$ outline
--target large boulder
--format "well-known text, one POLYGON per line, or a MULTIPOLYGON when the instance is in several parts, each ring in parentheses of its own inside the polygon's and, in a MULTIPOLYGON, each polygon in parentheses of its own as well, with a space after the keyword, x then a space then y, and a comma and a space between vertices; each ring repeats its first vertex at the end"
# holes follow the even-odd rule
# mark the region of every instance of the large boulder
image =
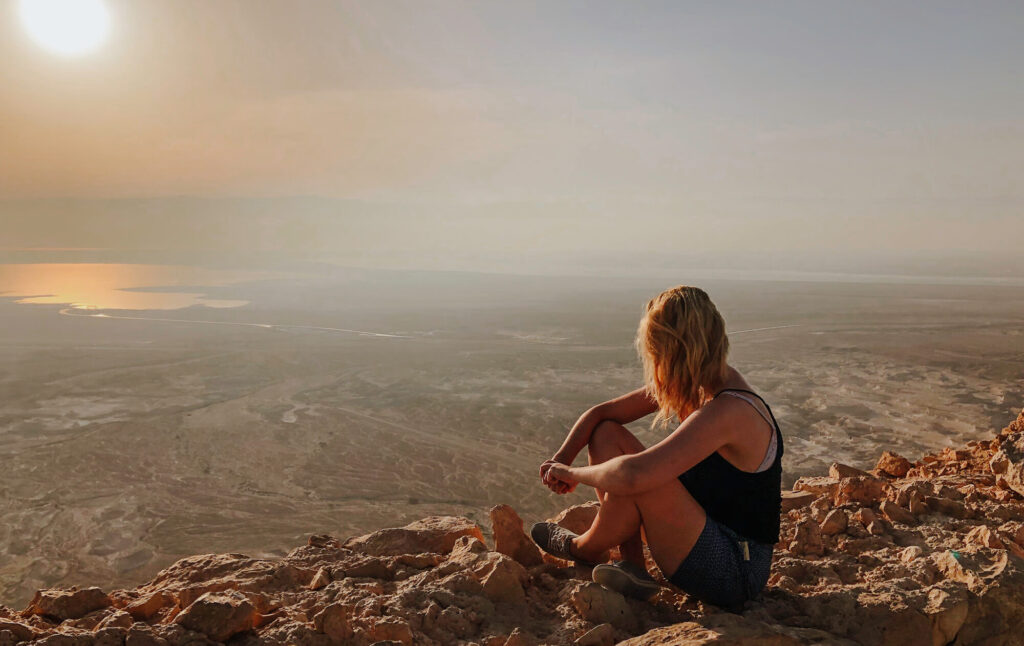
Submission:
POLYGON ((365 535, 348 539, 343 545, 348 549, 375 556, 390 556, 428 552, 445 554, 450 552, 458 539, 463 536, 471 536, 483 542, 484 538, 480 528, 467 518, 451 516, 431 516, 399 528, 387 528, 365 535))
POLYGON ((252 629, 257 621, 255 608, 245 595, 236 591, 225 591, 223 592, 209 592, 202 595, 175 617, 174 623, 190 630, 204 634, 212 640, 222 642, 234 635, 252 629))
POLYGON ((93 611, 110 606, 111 601, 107 594, 97 587, 81 589, 73 587, 68 589, 50 589, 37 591, 26 610, 25 614, 43 616, 58 621, 79 618, 93 611))

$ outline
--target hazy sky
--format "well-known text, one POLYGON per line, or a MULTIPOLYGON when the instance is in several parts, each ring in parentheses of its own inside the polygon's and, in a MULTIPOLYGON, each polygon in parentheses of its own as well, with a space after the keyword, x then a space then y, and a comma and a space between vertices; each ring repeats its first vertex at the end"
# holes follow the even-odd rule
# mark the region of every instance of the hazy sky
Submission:
MULTIPOLYGON (((348 221, 365 233, 382 207, 410 224, 379 228, 363 243, 429 265, 440 255, 514 258, 518 250, 586 258, 657 257, 698 249, 728 264, 814 267, 837 259, 871 268, 882 256, 897 269, 902 258, 999 257, 995 271, 1024 274, 1024 261, 1011 258, 1024 233, 1024 3, 908 2, 394 2, 108 0, 114 22, 110 40, 94 54, 71 59, 50 54, 25 37, 12 0, 0 0, 0 199, 0 217, 9 238, 0 247, 84 245, 66 232, 119 198, 295 198, 279 217, 333 222, 309 234, 317 250, 348 221), (312 196, 321 207, 314 215, 299 211, 312 196), (325 214, 321 197, 339 200, 325 214)), ((111 227, 109 244, 145 245, 146 232, 111 227)), ((180 217, 217 213, 217 200, 180 217)), ((339 240, 338 252, 358 244, 339 240)))

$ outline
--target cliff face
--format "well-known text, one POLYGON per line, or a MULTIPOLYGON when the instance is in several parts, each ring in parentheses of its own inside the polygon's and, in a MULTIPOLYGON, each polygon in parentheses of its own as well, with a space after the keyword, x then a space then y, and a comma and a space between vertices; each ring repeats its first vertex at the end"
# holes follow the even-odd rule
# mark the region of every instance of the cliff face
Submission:
MULTIPOLYGON (((705 606, 666 586, 649 604, 626 599, 589 581, 589 571, 543 556, 523 533, 521 520, 509 506, 491 509, 493 541, 488 545, 480 528, 462 517, 436 517, 346 540, 317 535, 280 560, 253 559, 241 554, 202 554, 181 560, 138 589, 105 592, 97 588, 40 591, 22 612, 0 606, 0 646, 29 641, 50 644, 152 646, 222 642, 237 644, 478 644, 486 646, 523 646, 535 644, 742 644, 886 644, 913 645, 1024 644, 1024 413, 992 439, 930 455, 915 463, 886 452, 870 474, 835 463, 827 476, 800 479, 784 497, 783 540, 778 547, 771 578, 761 598, 736 615, 705 606)), ((566 509, 556 520, 577 532, 586 529, 597 510, 593 504, 566 509)))

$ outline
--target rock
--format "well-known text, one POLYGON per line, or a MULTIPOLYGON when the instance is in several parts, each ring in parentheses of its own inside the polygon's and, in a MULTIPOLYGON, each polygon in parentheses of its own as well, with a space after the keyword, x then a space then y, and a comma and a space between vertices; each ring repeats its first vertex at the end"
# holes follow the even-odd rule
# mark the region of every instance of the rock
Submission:
POLYGON ((347 643, 351 638, 353 633, 350 623, 351 609, 341 603, 336 602, 327 606, 313 617, 313 622, 315 630, 326 635, 334 643, 347 643))
POLYGON ((111 602, 108 596, 98 587, 79 589, 74 587, 69 589, 51 589, 37 591, 24 614, 43 616, 58 621, 79 618, 90 612, 110 606, 111 602))
POLYGON ((826 515, 820 526, 821 533, 829 536, 838 534, 846 531, 848 524, 848 519, 847 512, 841 509, 834 509, 826 515))
POLYGON ((134 623, 134 619, 129 613, 122 610, 115 610, 102 619, 96 626, 97 630, 108 627, 115 627, 128 628, 134 623))
POLYGON ((839 480, 830 477, 810 476, 804 476, 797 479, 793 486, 793 491, 804 491, 813 493, 818 496, 823 495, 830 497, 834 496, 835 491, 839 485, 839 480))
POLYGON ((1002 451, 997 451, 991 458, 989 462, 989 468, 993 474, 1004 474, 1007 472, 1009 465, 1009 460, 1006 454, 1002 451))
POLYGON ((547 520, 553 522, 577 534, 582 534, 588 530, 596 517, 601 504, 594 501, 578 505, 575 505, 564 510, 554 518, 547 520))
POLYGON ((108 626, 97 630, 94 634, 94 639, 93 646, 124 646, 128 630, 127 628, 119 626, 108 626))
POLYGON ((810 555, 816 555, 821 556, 824 552, 824 546, 819 525, 812 519, 808 518, 798 522, 796 526, 796 532, 794 538, 789 545, 789 551, 795 554, 810 555))
POLYGON ((329 572, 326 568, 321 567, 317 570, 308 587, 312 590, 318 590, 328 585, 331 581, 331 576, 329 572))
POLYGON ((31 640, 36 636, 36 630, 30 626, 19 622, 4 619, 0 619, 0 631, 6 631, 10 633, 12 638, 15 642, 31 640))
POLYGON ((235 591, 206 592, 175 617, 174 623, 190 630, 204 634, 212 640, 221 642, 238 633, 253 629, 255 621, 255 608, 245 595, 235 591))
POLYGON ((871 505, 875 503, 882 497, 885 485, 884 481, 869 475, 848 477, 841 479, 834 495, 834 504, 838 506, 849 504, 871 505))
POLYGON ((133 618, 144 621, 149 619, 155 615, 161 609, 175 603, 175 600, 169 595, 162 591, 158 590, 128 605, 125 609, 133 618))
POLYGON ((901 551, 900 556, 900 560, 905 563, 909 563, 918 558, 922 555, 923 551, 921 547, 914 545, 916 546, 910 546, 901 551))
POLYGON ((393 642, 409 646, 413 643, 413 635, 412 630, 407 622, 396 618, 383 618, 376 621, 368 632, 368 637, 375 642, 393 642))
POLYGON ((782 494, 781 508, 783 513, 810 505, 817 497, 815 493, 808 491, 784 491, 782 494))
POLYGON ((907 459, 891 451, 883 452, 876 465, 875 470, 876 472, 898 478, 904 478, 913 465, 907 459))
POLYGON ((829 477, 838 481, 847 478, 870 476, 867 472, 838 462, 833 462, 829 469, 829 477))
MULTIPOLYGON (((794 636, 787 635, 777 627, 764 622, 734 614, 724 613, 704 617, 697 621, 689 621, 654 629, 643 635, 619 642, 618 646, 699 646, 713 643, 717 646, 799 646, 805 642, 794 636)), ((818 642, 837 644, 850 642, 833 639, 829 642, 818 642)))
POLYGON ((150 626, 144 623, 136 622, 127 631, 125 637, 125 646, 168 646, 167 640, 157 634, 155 630, 150 626))
POLYGON ((1018 494, 1024 495, 1024 431, 1012 431, 1004 437, 1000 446, 1000 450, 996 455, 1002 454, 1002 459, 1006 464, 1006 468, 1003 474, 1009 487, 1018 494))
POLYGON ((621 594, 607 589, 594 582, 588 582, 577 585, 571 594, 571 602, 581 617, 594 623, 608 623, 625 630, 635 629, 636 619, 629 605, 621 594))
POLYGON ((344 544, 346 548, 366 554, 377 556, 391 556, 402 554, 432 552, 445 554, 451 551, 457 539, 462 536, 472 536, 483 542, 483 536, 479 527, 469 519, 451 516, 432 516, 409 524, 403 527, 383 529, 363 536, 348 539, 344 544))
POLYGON ((520 602, 525 599, 523 585, 528 581, 529 576, 523 566, 509 556, 496 552, 489 552, 484 544, 474 538, 461 537, 456 545, 449 560, 449 564, 460 566, 470 571, 480 585, 485 596, 492 601, 520 602))
POLYGON ((927 504, 929 510, 944 514, 951 517, 961 519, 967 519, 972 517, 973 513, 961 502, 947 498, 933 496, 925 498, 924 502, 927 504))
POLYGON ((611 623, 603 623, 585 633, 573 642, 575 646, 611 646, 615 643, 614 628, 611 623))
POLYGON ((983 547, 998 549, 1006 549, 1004 544, 990 528, 984 525, 979 525, 970 530, 964 539, 967 544, 983 547))
POLYGON ((521 564, 528 567, 541 564, 543 560, 539 549, 533 541, 525 534, 522 520, 512 507, 505 505, 498 505, 491 508, 489 512, 495 544, 496 551, 511 557, 521 564))
POLYGON ((907 525, 916 525, 917 521, 915 516, 911 512, 888 500, 883 500, 880 506, 880 511, 890 522, 901 523, 907 525))

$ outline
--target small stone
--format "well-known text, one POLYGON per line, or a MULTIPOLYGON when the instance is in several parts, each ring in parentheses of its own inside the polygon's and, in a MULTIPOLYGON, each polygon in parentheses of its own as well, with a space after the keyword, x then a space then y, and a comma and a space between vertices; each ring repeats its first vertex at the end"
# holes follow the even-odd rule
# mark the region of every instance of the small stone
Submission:
POLYGON ((325 634, 333 643, 344 643, 351 638, 353 632, 350 624, 351 608, 345 605, 336 602, 326 607, 313 617, 314 628, 317 632, 325 634))
POLYGON ((308 586, 310 590, 319 590, 327 585, 331 582, 331 578, 330 574, 326 568, 321 567, 316 573, 308 586))
POLYGON ((882 496, 886 482, 872 476, 866 476, 847 477, 842 479, 834 495, 834 505, 839 506, 853 503, 865 505, 871 505, 877 502, 882 496))
POLYGON ((821 531, 818 524, 812 519, 808 518, 797 522, 795 535, 789 546, 789 551, 795 554, 816 555, 824 555, 824 546, 822 539, 821 531))
POLYGON ((916 546, 910 546, 904 549, 900 554, 900 560, 905 563, 909 563, 918 558, 924 553, 921 547, 914 545, 916 546))
POLYGON ((130 615, 137 620, 147 620, 154 616, 159 610, 167 606, 171 605, 176 602, 171 596, 166 594, 162 591, 156 591, 128 605, 125 609, 130 615))
POLYGON ((884 451, 878 461, 875 468, 877 472, 898 478, 904 478, 913 465, 907 459, 891 451, 884 451))
POLYGON ((833 462, 830 466, 829 471, 829 475, 831 479, 840 480, 846 478, 867 476, 871 475, 866 472, 851 466, 836 462, 833 462))
POLYGON ((888 500, 884 500, 880 505, 880 512, 884 515, 892 522, 896 522, 908 525, 913 525, 917 524, 917 520, 911 512, 888 500))
POLYGON ((575 640, 575 646, 611 646, 615 643, 614 628, 610 623, 603 623, 590 630, 575 640))
POLYGON ((1005 452, 1000 451, 996 451, 988 462, 990 470, 993 474, 1004 474, 1007 472, 1009 465, 1009 460, 1005 452))
POLYGON ((782 513, 808 506, 816 499, 817 494, 809 491, 782 491, 781 509, 782 513))
POLYGON ((848 523, 848 519, 847 512, 841 509, 832 509, 822 522, 820 526, 821 533, 829 536, 838 534, 843 532, 847 529, 848 523))
POLYGON ((594 623, 610 623, 625 630, 630 630, 636 626, 636 618, 629 605, 621 594, 607 589, 597 583, 587 582, 578 585, 571 593, 571 600, 578 613, 585 619, 594 623))

